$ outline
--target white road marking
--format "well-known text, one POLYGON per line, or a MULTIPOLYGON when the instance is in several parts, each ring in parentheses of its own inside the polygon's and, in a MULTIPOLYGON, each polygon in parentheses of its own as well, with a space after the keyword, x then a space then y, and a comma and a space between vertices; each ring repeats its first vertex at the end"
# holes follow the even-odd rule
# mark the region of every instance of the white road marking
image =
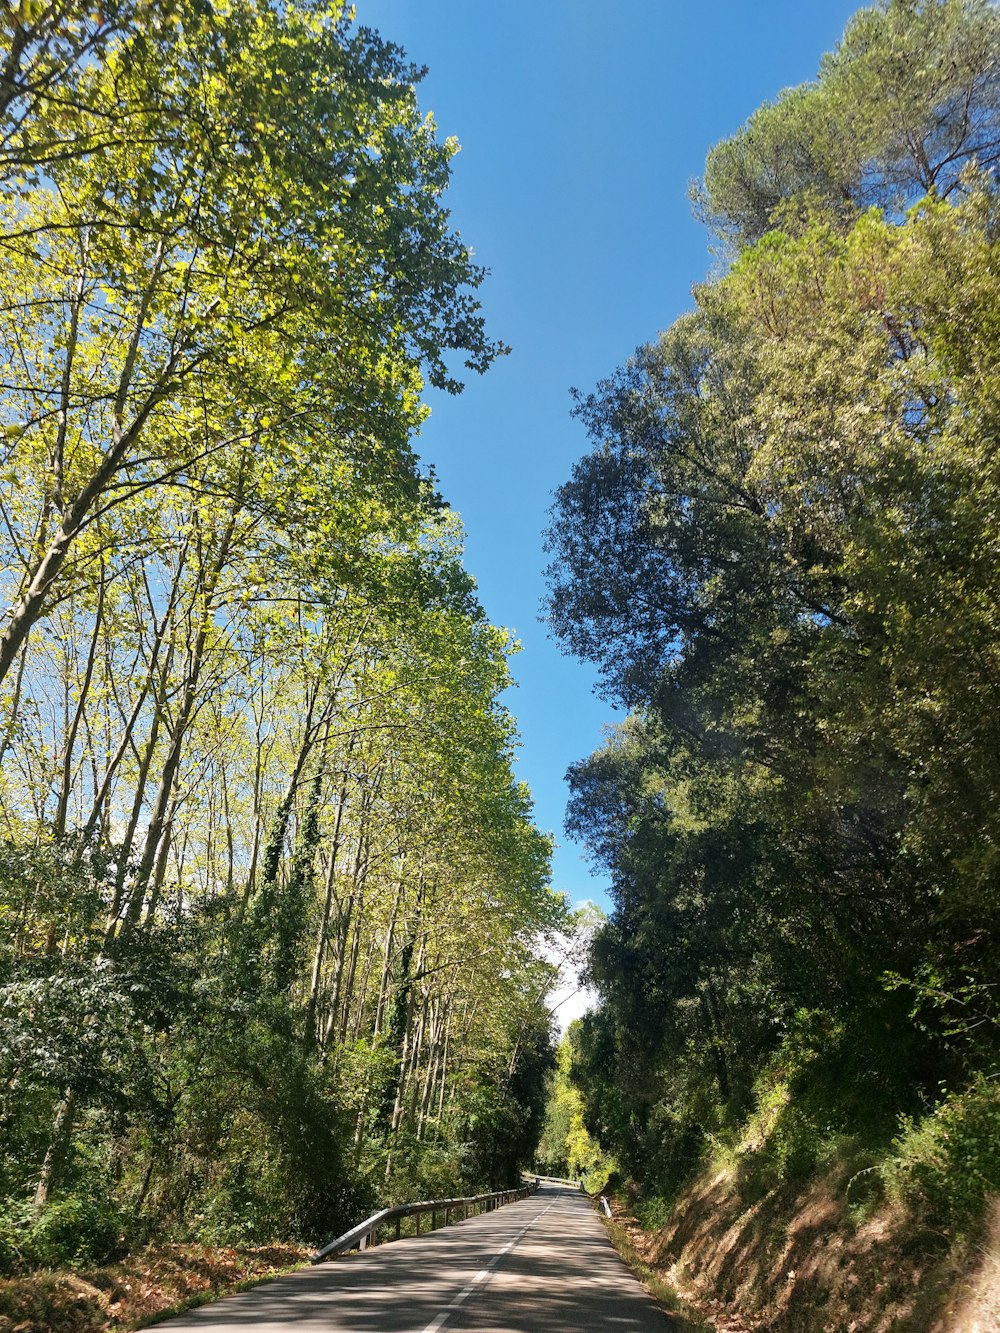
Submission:
POLYGON ((487 1281, 498 1264, 519 1242, 531 1227, 555 1205, 555 1200, 543 1209, 522 1228, 506 1246, 497 1253, 483 1269, 478 1272, 464 1289, 423 1329, 421 1333, 437 1333, 468 1298, 478 1286, 487 1281))

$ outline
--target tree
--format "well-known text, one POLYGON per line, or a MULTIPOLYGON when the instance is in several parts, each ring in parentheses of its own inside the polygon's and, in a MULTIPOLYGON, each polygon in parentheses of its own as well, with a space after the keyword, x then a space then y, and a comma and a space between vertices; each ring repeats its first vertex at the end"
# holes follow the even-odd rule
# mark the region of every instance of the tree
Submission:
POLYGON ((161 27, 126 26, 95 61, 65 70, 69 95, 82 83, 84 121, 104 96, 125 105, 112 144, 56 164, 37 182, 30 167, 10 185, 2 227, 6 277, 0 307, 14 349, 5 380, 6 466, 21 478, 16 512, 8 515, 11 567, 18 569, 0 653, 0 681, 9 673, 28 634, 57 594, 92 570, 94 524, 141 493, 187 477, 205 458, 229 459, 248 444, 266 458, 260 480, 298 499, 288 512, 318 541, 324 530, 312 474, 354 472, 386 496, 413 497, 417 485, 408 437, 422 416, 417 399, 420 366, 438 386, 459 388, 444 361, 448 350, 463 350, 469 367, 484 370, 500 348, 486 338, 471 292, 484 275, 448 227, 440 201, 455 144, 440 145, 417 111, 412 83, 417 75, 396 50, 365 29, 352 33, 340 7, 274 10, 247 0, 208 22, 197 8, 177 7, 161 27), (28 307, 40 316, 25 332, 21 313, 28 307))
POLYGON ((995 532, 999 513, 993 452, 997 311, 994 68, 996 12, 989 6, 950 4, 886 4, 857 16, 815 84, 787 95, 713 153, 705 181, 714 210, 739 244, 728 272, 696 290, 696 308, 576 407, 593 445, 558 495, 551 528, 551 623, 570 648, 599 665, 605 690, 634 711, 603 748, 571 770, 570 828, 612 876, 615 910, 591 951, 591 973, 603 1004, 583 1030, 589 1125, 632 1167, 672 1185, 691 1165, 704 1132, 740 1120, 777 1067, 832 1125, 889 1139, 898 1113, 943 1083, 958 1090, 996 1062, 996 806, 998 777, 995 532), (914 70, 909 42, 927 39, 928 52, 914 70))
POLYGON ((535 1160, 543 1173, 582 1180, 589 1192, 602 1188, 616 1169, 615 1160, 603 1152, 600 1145, 589 1133, 584 1122, 585 1107, 583 1095, 574 1081, 574 1071, 578 1071, 581 1059, 581 1035, 584 1024, 578 1019, 569 1025, 557 1048, 555 1069, 550 1076, 545 1124, 535 1160))
POLYGON ((385 1198, 432 1181, 447 1194, 505 1179, 532 1151, 547 1039, 539 1008, 552 971, 537 957, 540 937, 563 922, 564 904, 548 887, 549 840, 534 827, 529 793, 511 771, 515 724, 498 698, 509 682, 510 635, 487 623, 461 559, 461 532, 412 452, 424 379, 456 392, 455 354, 479 372, 503 349, 487 335, 473 294, 483 275, 450 227, 442 199, 454 151, 416 107, 416 72, 399 50, 351 21, 340 4, 269 5, 242 0, 218 13, 186 0, 76 14, 55 4, 17 10, 0 221, 0 322, 4 330, 2 530, 8 612, 0 658, 0 918, 10 930, 0 948, 0 1189, 19 1225, 7 1263, 53 1261, 42 1240, 66 1213, 65 1254, 103 1259, 118 1237, 140 1238, 160 1226, 210 1239, 330 1234, 385 1198))
POLYGON ((882 0, 854 15, 836 49, 822 59, 817 80, 786 91, 756 111, 741 130, 712 149, 694 198, 706 222, 738 247, 755 242, 769 230, 779 207, 819 201, 842 218, 873 204, 897 211, 930 192, 946 199, 962 189, 963 170, 972 164, 993 174, 1000 158, 1000 20, 989 0, 882 0))

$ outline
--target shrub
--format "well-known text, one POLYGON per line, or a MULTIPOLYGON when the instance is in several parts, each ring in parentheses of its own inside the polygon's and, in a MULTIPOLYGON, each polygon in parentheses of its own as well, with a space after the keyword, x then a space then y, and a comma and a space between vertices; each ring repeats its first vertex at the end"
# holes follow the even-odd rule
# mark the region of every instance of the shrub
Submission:
POLYGON ((11 1274, 42 1268, 70 1267, 104 1263, 120 1256, 126 1248, 127 1220, 105 1201, 78 1195, 52 1199, 41 1214, 36 1217, 30 1205, 24 1204, 8 1209, 0 1219, 0 1272, 11 1274))
POLYGON ((392 1173, 388 1189, 391 1202, 395 1204, 460 1196, 485 1190, 485 1183, 470 1176, 472 1152, 470 1145, 455 1144, 438 1146, 418 1141, 413 1134, 400 1133, 394 1150, 392 1173))
POLYGON ((930 1224, 962 1228, 980 1214, 987 1196, 1000 1190, 1000 1082, 980 1076, 964 1093, 950 1097, 921 1120, 904 1117, 900 1134, 894 1139, 892 1155, 883 1162, 881 1170, 889 1196, 921 1212, 930 1224))
POLYGON ((672 1207, 672 1199, 659 1195, 652 1195, 642 1199, 636 1204, 635 1211, 636 1216, 645 1230, 653 1232, 659 1231, 666 1226, 669 1219, 672 1207))

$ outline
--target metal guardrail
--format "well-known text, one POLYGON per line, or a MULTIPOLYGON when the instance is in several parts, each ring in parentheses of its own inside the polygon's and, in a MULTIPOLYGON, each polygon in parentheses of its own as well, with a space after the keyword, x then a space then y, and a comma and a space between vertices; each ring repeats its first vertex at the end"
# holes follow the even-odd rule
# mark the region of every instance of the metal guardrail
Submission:
POLYGON ((420 1217, 431 1213, 431 1230, 436 1228, 438 1214, 444 1215, 444 1225, 450 1225, 453 1213, 461 1212, 461 1221, 469 1216, 470 1211, 488 1211, 525 1197, 537 1191, 537 1183, 533 1181, 518 1189, 458 1198, 405 1204, 381 1210, 317 1251, 311 1256, 311 1262, 315 1264, 355 1248, 363 1250, 370 1244, 376 1244, 376 1234, 381 1228, 394 1226, 395 1232, 393 1239, 400 1239, 402 1219, 412 1216, 416 1219, 416 1234, 420 1235, 420 1217))
POLYGON ((537 1173, 532 1173, 535 1180, 564 1185, 575 1188, 583 1192, 584 1188, 583 1181, 578 1178, 565 1178, 546 1175, 541 1175, 537 1173))

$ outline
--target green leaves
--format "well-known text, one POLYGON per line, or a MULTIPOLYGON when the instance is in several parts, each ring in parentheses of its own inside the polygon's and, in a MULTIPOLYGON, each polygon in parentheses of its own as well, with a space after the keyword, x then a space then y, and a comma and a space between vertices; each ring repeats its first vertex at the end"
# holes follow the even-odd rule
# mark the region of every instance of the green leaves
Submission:
MULTIPOLYGON (((600 666, 608 692, 635 711, 603 748, 571 770, 570 827, 613 876, 616 910, 595 941, 591 969, 605 1008, 590 1024, 592 1116, 607 1099, 613 1143, 638 1170, 670 1126, 658 1169, 670 1178, 705 1126, 741 1117, 764 1071, 804 1045, 794 1014, 806 1010, 849 1032, 861 1068, 881 1069, 890 1033, 890 1119, 939 1076, 959 1085, 998 1060, 997 1033, 981 1000, 996 988, 1000 908, 996 879, 1000 797, 1000 625, 996 605, 1000 508, 995 455, 1000 296, 996 176, 1000 118, 997 10, 961 0, 886 3, 859 13, 815 82, 784 94, 709 155, 702 204, 735 251, 728 272, 696 290, 697 307, 578 405, 592 447, 558 495, 552 525, 552 624, 571 648, 600 666), (900 985, 926 997, 918 1016, 900 1005, 900 985), (955 1012, 976 999, 976 1023, 955 1012)), ((829 1115, 884 1135, 886 1122, 832 1086, 840 1057, 832 1035, 826 1045, 829 1115)))
POLYGON ((993 173, 1000 155, 1000 20, 988 0, 886 0, 856 14, 836 49, 822 59, 817 80, 786 91, 757 110, 741 130, 711 149, 695 199, 708 223, 738 247, 756 242, 774 225, 776 211, 791 203, 793 210, 819 203, 842 221, 871 203, 898 211, 931 190, 944 199, 961 191, 963 172, 971 165, 993 173))
POLYGON ((498 699, 509 683, 510 635, 488 624, 461 559, 461 535, 413 450, 425 380, 457 392, 456 356, 480 372, 504 349, 487 335, 474 293, 484 275, 451 227, 443 200, 455 147, 418 108, 415 70, 399 49, 355 24, 341 4, 137 0, 78 15, 63 3, 22 8, 0 85, 0 341, 4 348, 0 525, 7 611, 0 651, 0 810, 16 841, 0 857, 0 964, 12 1044, 4 1048, 0 1192, 85 1187, 117 1195, 124 1211, 215 1236, 342 1229, 399 1165, 398 1153, 473 1163, 464 1141, 473 1103, 499 1108, 469 1183, 516 1168, 505 1126, 531 1138, 528 1083, 546 1059, 537 938, 564 910, 548 887, 549 840, 533 826, 528 792, 512 776, 513 721, 498 699))
POLYGON ((14 522, 44 534, 39 549, 11 552, 28 570, 0 658, 1 677, 67 574, 64 562, 96 514, 127 502, 137 491, 197 473, 200 459, 232 456, 239 448, 244 405, 262 407, 271 425, 258 441, 274 454, 277 495, 265 497, 297 531, 294 544, 315 547, 362 497, 336 502, 352 486, 384 507, 384 521, 395 536, 425 508, 409 441, 426 413, 419 401, 422 369, 437 383, 457 388, 444 356, 457 349, 480 371, 496 356, 470 293, 483 277, 448 226, 441 198, 453 148, 438 144, 416 107, 412 70, 396 48, 344 21, 342 7, 275 10, 243 0, 206 19, 198 6, 172 6, 162 25, 137 27, 126 8, 108 30, 99 61, 68 62, 61 75, 82 122, 72 131, 78 150, 51 163, 44 181, 14 165, 9 210, 0 228, 6 258, 0 317, 26 345, 6 376, 9 419, 29 422, 16 459, 37 507, 14 522), (54 487, 63 501, 62 535, 57 538, 37 510, 54 487), (31 459, 32 436, 58 416, 58 444, 31 459), (26 307, 39 317, 25 326, 26 307))

